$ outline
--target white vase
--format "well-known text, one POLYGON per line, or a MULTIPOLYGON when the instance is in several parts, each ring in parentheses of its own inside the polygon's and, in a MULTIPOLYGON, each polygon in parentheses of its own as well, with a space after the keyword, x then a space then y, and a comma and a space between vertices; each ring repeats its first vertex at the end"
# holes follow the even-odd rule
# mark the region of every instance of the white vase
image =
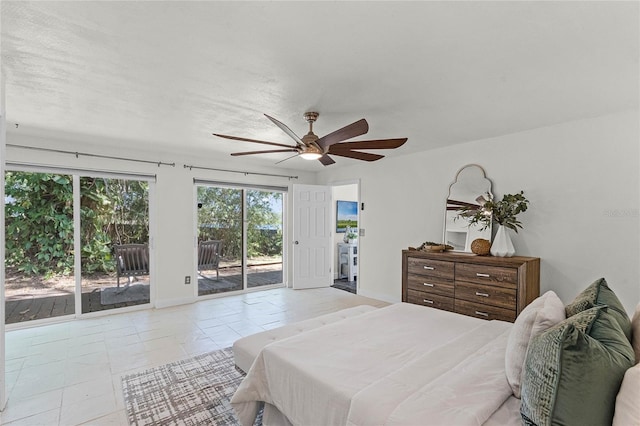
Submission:
POLYGON ((492 243, 490 251, 491 255, 501 257, 510 257, 515 254, 515 250, 510 237, 506 229, 503 225, 499 225, 497 232, 492 243))

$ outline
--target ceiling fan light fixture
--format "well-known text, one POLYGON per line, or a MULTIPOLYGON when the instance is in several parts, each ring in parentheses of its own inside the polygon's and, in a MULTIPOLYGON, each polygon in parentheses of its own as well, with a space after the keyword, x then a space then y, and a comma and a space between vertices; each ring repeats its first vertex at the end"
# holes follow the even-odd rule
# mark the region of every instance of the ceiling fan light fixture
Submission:
POLYGON ((316 160, 323 156, 322 155, 322 154, 315 152, 304 152, 299 155, 302 159, 309 160, 316 160))

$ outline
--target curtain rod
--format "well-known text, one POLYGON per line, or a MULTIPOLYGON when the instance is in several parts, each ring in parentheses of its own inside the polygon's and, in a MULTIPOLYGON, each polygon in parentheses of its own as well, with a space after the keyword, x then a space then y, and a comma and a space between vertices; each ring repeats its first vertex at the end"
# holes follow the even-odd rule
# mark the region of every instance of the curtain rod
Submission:
POLYGON ((168 166, 175 167, 176 163, 167 163, 160 161, 143 160, 137 159, 128 158, 104 155, 62 150, 47 148, 38 147, 26 146, 11 144, 6 144, 7 147, 50 152, 68 154, 75 155, 76 158, 79 158, 79 156, 83 156, 101 158, 118 160, 150 164, 154 164, 158 166, 164 165, 168 166))
POLYGON ((289 180, 294 179, 298 179, 298 176, 281 175, 277 174, 273 174, 254 172, 242 171, 223 169, 216 168, 202 167, 191 165, 184 165, 183 167, 191 170, 195 169, 204 170, 217 171, 233 173, 237 173, 247 175, 257 175, 264 176, 279 177, 288 178, 289 180))

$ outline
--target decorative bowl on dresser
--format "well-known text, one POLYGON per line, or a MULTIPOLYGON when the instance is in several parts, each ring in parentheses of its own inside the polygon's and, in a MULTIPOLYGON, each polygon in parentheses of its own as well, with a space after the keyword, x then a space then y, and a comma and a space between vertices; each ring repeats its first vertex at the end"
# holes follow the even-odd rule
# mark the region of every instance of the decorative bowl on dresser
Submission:
POLYGON ((513 322, 526 305, 539 296, 539 278, 540 258, 516 256, 507 258, 487 256, 478 256, 473 254, 456 252, 435 253, 413 250, 402 250, 402 301, 455 312, 462 314, 490 320, 494 319, 513 322))

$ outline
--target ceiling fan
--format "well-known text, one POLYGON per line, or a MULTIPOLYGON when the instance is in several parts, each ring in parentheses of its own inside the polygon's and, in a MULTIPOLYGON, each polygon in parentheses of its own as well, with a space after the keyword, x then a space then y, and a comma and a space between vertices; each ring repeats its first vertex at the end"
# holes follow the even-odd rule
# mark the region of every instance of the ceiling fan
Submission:
POLYGON ((296 154, 279 162, 298 156, 307 160, 319 160, 325 167, 336 162, 328 155, 334 155, 366 161, 375 161, 385 157, 383 155, 364 152, 357 150, 395 149, 404 144, 408 138, 386 139, 344 142, 348 139, 368 133, 368 124, 366 120, 362 119, 324 136, 319 137, 313 133, 313 124, 320 114, 316 112, 306 112, 303 117, 309 124, 309 132, 300 139, 287 125, 266 114, 264 115, 294 140, 297 144, 291 145, 213 133, 214 135, 223 138, 275 146, 283 149, 275 149, 232 153, 231 156, 238 156, 271 153, 290 152, 295 152, 296 154))

